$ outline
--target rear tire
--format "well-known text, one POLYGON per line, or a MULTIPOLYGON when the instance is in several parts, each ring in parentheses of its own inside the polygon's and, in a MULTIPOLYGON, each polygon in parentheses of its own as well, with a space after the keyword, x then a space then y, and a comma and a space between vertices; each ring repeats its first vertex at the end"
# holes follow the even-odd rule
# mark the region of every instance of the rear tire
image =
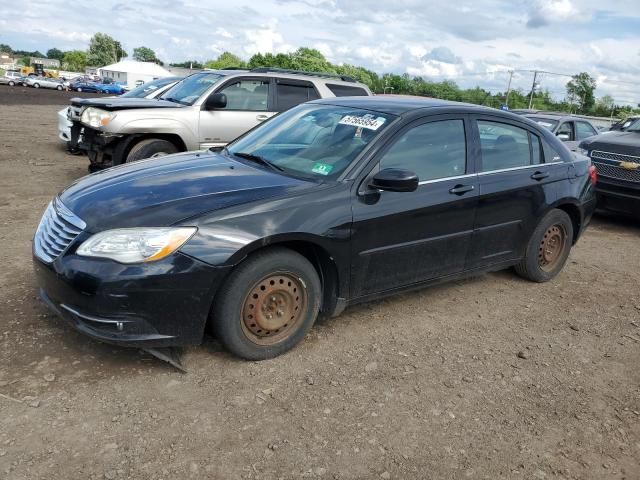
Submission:
POLYGON ((34 83, 33 87, 36 88, 40 88, 40 85, 38 83, 34 83))
POLYGON ((76 88, 77 93, 78 92, 82 92, 82 88, 81 87, 77 87, 79 88, 76 88))
POLYGON ((515 266, 516 273, 520 276, 531 281, 541 283, 553 279, 563 268, 570 253, 573 237, 573 224, 568 214, 562 210, 554 209, 545 215, 534 231, 527 246, 525 255, 519 264, 515 266))
POLYGON ((56 88, 58 91, 62 91, 63 89, 64 88, 60 85, 59 84, 56 88))
POLYGON ((250 360, 262 360, 275 357, 291 349, 302 340, 315 321, 318 315, 322 288, 320 280, 314 267, 305 257, 288 249, 276 247, 252 255, 235 269, 221 288, 216 298, 212 313, 212 326, 215 333, 227 350, 242 358, 250 360))
POLYGON ((15 84, 13 81, 9 81, 8 84, 8 85, 12 87, 16 85, 15 84))
POLYGON ((176 153, 178 152, 178 148, 172 143, 166 140, 154 138, 143 140, 134 145, 127 156, 126 163, 129 163, 152 157, 158 157, 176 153))

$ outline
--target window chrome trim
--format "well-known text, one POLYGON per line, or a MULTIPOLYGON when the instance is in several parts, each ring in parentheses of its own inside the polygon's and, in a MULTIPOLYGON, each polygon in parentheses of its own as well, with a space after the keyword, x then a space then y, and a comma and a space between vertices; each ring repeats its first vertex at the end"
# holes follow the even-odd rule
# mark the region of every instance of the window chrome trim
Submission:
POLYGON ((418 185, 420 186, 421 185, 434 183, 438 182, 454 180, 466 178, 470 178, 478 175, 474 173, 470 174, 460 175, 459 176, 445 177, 436 179, 421 181, 419 181, 418 185))
POLYGON ((559 161, 558 162, 544 163, 514 167, 503 169, 494 170, 483 172, 478 173, 479 176, 492 174, 512 171, 523 170, 533 168, 540 168, 546 166, 568 163, 569 162, 559 161))

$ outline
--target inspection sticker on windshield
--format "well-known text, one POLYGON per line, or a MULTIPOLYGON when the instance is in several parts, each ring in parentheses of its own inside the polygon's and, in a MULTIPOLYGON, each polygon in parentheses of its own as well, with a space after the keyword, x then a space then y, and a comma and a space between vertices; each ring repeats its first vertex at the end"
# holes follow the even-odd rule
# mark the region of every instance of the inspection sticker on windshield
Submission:
POLYGON ((385 123, 386 119, 383 117, 375 117, 369 114, 363 116, 347 115, 341 119, 338 123, 344 125, 359 127, 369 129, 374 131, 378 129, 385 123))
POLYGON ((327 164, 319 162, 315 163, 312 169, 312 172, 315 173, 327 176, 332 170, 334 166, 327 164))

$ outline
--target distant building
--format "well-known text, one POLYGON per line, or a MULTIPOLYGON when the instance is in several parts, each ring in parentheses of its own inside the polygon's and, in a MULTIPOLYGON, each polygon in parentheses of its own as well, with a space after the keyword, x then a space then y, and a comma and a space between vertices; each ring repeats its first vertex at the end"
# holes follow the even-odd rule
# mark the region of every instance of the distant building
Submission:
POLYGON ((17 59, 11 56, 11 54, 6 52, 0 52, 0 68, 7 69, 16 68, 17 63, 17 59))
POLYGON ((30 57, 30 65, 41 64, 44 68, 55 69, 60 69, 60 61, 56 59, 30 57))
POLYGON ((194 69, 196 68, 190 69, 189 68, 177 67, 170 66, 165 68, 173 75, 183 77, 196 73, 203 71, 202 69, 194 69))
POLYGON ((110 78, 115 82, 128 85, 131 89, 143 83, 146 83, 155 79, 173 75, 168 70, 152 62, 140 62, 127 60, 123 60, 114 64, 98 68, 97 73, 98 76, 110 78))

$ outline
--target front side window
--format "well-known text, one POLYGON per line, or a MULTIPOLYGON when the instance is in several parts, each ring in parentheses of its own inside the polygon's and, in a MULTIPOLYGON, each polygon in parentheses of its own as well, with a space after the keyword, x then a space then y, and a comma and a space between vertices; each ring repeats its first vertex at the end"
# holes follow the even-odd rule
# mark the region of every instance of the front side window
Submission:
POLYGON ((218 93, 224 93, 227 98, 227 105, 222 110, 259 111, 267 111, 269 96, 269 79, 261 80, 253 80, 245 79, 230 84, 221 89, 218 93))
POLYGON ((531 164, 531 155, 529 141, 529 135, 528 130, 508 124, 490 121, 480 120, 477 122, 480 135, 482 166, 483 172, 526 166, 531 164))
POLYGON ((347 107, 327 105, 303 104, 286 111, 243 136, 228 146, 225 152, 238 158, 261 163, 267 163, 286 174, 309 179, 332 179, 338 177, 359 155, 396 118, 396 116, 347 107))
POLYGON ((384 155, 380 162, 380 169, 391 168, 399 168, 409 170, 417 174, 420 181, 432 180, 462 175, 466 173, 466 145, 464 121, 460 119, 430 122, 414 127, 402 134, 384 155))
POLYGON ((574 141, 575 139, 573 124, 572 122, 564 122, 558 129, 556 133, 556 136, 564 135, 568 136, 568 139, 565 138, 564 141, 574 141))
POLYGON ((577 140, 581 140, 593 136, 598 134, 593 127, 589 123, 577 121, 576 124, 576 132, 577 140))
POLYGON ((204 72, 191 75, 175 85, 162 95, 161 99, 185 105, 192 105, 212 86, 224 78, 224 75, 213 73, 204 72))

